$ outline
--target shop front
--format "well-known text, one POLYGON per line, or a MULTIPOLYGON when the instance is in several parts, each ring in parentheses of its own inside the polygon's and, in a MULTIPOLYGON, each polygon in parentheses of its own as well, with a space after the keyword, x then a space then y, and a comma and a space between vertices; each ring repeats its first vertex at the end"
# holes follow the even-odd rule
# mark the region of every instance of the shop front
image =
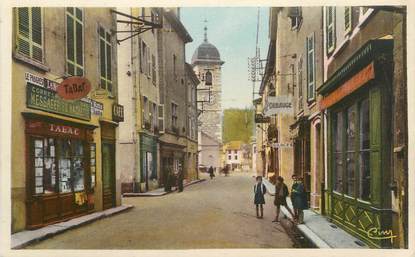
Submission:
POLYGON ((92 189, 95 183, 95 147, 92 136, 95 126, 79 124, 30 113, 23 113, 25 120, 26 150, 26 194, 27 228, 31 229, 84 214, 94 210, 93 197, 92 189))
POLYGON ((157 188, 158 188, 158 183, 157 178, 158 180, 157 167, 157 137, 145 134, 146 133, 140 133, 140 145, 141 167, 141 172, 140 176, 141 190, 143 192, 157 188))
POLYGON ((174 186, 176 181, 175 178, 180 172, 184 172, 184 154, 185 154, 184 150, 185 146, 181 145, 173 144, 160 141, 160 150, 161 162, 160 183, 163 187, 170 183, 171 186, 174 186))
POLYGON ((370 40, 330 77, 318 92, 323 96, 319 107, 327 114, 328 128, 328 170, 329 214, 335 223, 374 247, 389 247, 393 239, 393 232, 391 226, 391 211, 390 164, 391 154, 390 150, 391 138, 391 85, 390 79, 392 75, 391 62, 392 40, 370 40))

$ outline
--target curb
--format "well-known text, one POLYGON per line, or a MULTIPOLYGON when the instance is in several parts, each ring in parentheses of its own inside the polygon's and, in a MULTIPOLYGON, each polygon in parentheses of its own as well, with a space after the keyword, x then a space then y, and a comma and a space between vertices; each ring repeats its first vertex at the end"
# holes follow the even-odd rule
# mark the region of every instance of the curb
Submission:
MULTIPOLYGON (((151 193, 151 190, 150 192, 140 193, 126 193, 122 194, 122 197, 155 197, 164 196, 168 194, 172 193, 178 190, 176 187, 175 189, 168 192, 163 191, 159 193, 151 193)), ((184 188, 194 184, 200 183, 206 181, 206 179, 198 179, 200 180, 195 180, 188 183, 184 185, 184 188)))
POLYGON ((89 224, 101 219, 113 216, 122 212, 124 212, 133 208, 133 205, 122 205, 117 207, 116 207, 102 211, 85 215, 78 217, 62 222, 54 224, 35 230, 27 230, 15 233, 11 235, 11 249, 21 249, 33 243, 42 241, 49 238, 62 233, 69 230, 77 228, 81 226, 89 224), (12 243, 19 240, 21 242, 12 243), (23 237, 20 240, 19 237, 23 237))

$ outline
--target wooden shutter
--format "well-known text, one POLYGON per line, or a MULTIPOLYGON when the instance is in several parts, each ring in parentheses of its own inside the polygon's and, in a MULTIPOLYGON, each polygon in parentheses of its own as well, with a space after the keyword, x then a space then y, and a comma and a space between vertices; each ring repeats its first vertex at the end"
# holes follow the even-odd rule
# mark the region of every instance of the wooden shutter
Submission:
POLYGON ((42 12, 40 7, 32 7, 31 9, 32 19, 31 23, 32 31, 32 58, 38 62, 42 62, 43 60, 42 38, 42 12))
POLYGON ((75 74, 75 68, 73 64, 70 62, 74 62, 75 60, 74 37, 74 27, 73 18, 69 15, 67 15, 67 31, 66 35, 67 39, 67 60, 68 58, 67 66, 67 70, 68 74, 73 75, 75 74))
POLYGON ((151 58, 150 49, 151 48, 147 47, 147 56, 146 54, 147 60, 147 76, 150 77, 151 77, 151 58))
POLYGON ((314 34, 310 35, 312 36, 307 37, 306 47, 307 51, 307 100, 311 100, 314 99, 315 89, 315 61, 314 40, 314 34))
POLYGON ((159 133, 164 133, 165 129, 164 124, 164 105, 159 105, 158 108, 158 123, 159 133))
MULTIPOLYGON (((83 23, 78 22, 74 23, 76 24, 75 29, 76 27, 76 62, 77 66, 76 75, 81 76, 83 76, 83 23)), ((76 8, 77 16, 78 18, 82 19, 82 12, 83 11, 78 8, 76 8)))
POLYGON ((106 34, 106 39, 105 37, 106 45, 106 73, 107 85, 107 89, 110 93, 111 92, 113 91, 112 86, 112 52, 111 37, 109 33, 107 31, 106 34))
POLYGON ((328 54, 332 52, 334 50, 335 46, 335 7, 326 7, 326 44, 327 52, 328 54))
POLYGON ((105 81, 106 75, 106 64, 105 47, 106 49, 105 42, 105 32, 103 28, 101 27, 99 27, 99 32, 100 50, 100 72, 101 80, 100 85, 101 83, 101 88, 106 89, 106 79, 105 81))
POLYGON ((350 6, 346 6, 344 10, 344 18, 345 22, 344 26, 345 26, 344 28, 346 33, 351 31, 352 14, 352 8, 350 6))
POLYGON ((30 42, 29 19, 29 8, 25 7, 26 8, 17 8, 18 22, 18 37, 17 41, 18 52, 25 55, 30 57, 30 45, 29 40, 30 42))
POLYGON ((381 92, 379 88, 373 88, 370 92, 370 118, 370 146, 371 150, 370 157, 370 166, 371 186, 372 186, 370 198, 375 205, 379 206, 381 202, 382 188, 382 179, 384 174, 382 174, 381 157, 381 134, 382 130, 381 125, 381 92))

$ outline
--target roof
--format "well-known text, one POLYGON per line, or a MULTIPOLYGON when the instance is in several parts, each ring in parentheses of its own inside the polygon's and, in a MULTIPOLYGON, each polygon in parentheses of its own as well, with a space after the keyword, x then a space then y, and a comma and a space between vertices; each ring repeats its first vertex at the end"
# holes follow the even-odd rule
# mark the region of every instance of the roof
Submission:
POLYGON ((266 85, 270 76, 274 71, 275 65, 275 59, 276 41, 274 40, 270 40, 268 51, 266 64, 264 72, 264 76, 262 77, 261 86, 260 84, 259 94, 262 95, 266 85))
POLYGON ((189 63, 186 62, 185 64, 186 72, 188 76, 189 80, 190 78, 191 80, 194 84, 195 85, 199 85, 200 82, 194 71, 192 67, 189 63))
POLYGON ((190 35, 180 20, 173 11, 169 10, 165 10, 164 13, 164 15, 166 18, 170 23, 179 36, 183 39, 184 43, 188 43, 193 41, 192 37, 190 35))
POLYGON ((203 42, 195 51, 192 57, 192 65, 196 65, 200 63, 206 63, 219 64, 221 65, 225 63, 220 59, 220 54, 217 48, 212 44, 208 42, 203 42))

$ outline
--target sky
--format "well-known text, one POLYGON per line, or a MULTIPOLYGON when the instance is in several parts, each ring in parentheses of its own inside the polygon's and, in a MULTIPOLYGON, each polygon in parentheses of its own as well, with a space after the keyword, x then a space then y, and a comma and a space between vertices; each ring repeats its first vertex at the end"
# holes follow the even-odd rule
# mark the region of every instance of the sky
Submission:
MULTIPOLYGON (((207 33, 209 42, 216 46, 220 53, 222 59, 225 63, 222 68, 222 109, 252 107, 252 82, 248 80, 248 57, 255 57, 255 51, 257 24, 257 16, 258 8, 254 7, 221 7, 215 8, 211 7, 207 8, 199 7, 183 7, 181 10, 181 20, 193 39, 193 42, 186 44, 186 59, 189 64, 191 62, 191 58, 196 48, 203 42, 204 34, 205 19, 207 19, 207 25, 208 29, 207 33)), ((262 6, 260 9, 259 44, 261 59, 265 59, 267 54, 269 41, 268 34, 268 8, 262 6)), ((256 87, 258 90, 259 82, 256 87)))

